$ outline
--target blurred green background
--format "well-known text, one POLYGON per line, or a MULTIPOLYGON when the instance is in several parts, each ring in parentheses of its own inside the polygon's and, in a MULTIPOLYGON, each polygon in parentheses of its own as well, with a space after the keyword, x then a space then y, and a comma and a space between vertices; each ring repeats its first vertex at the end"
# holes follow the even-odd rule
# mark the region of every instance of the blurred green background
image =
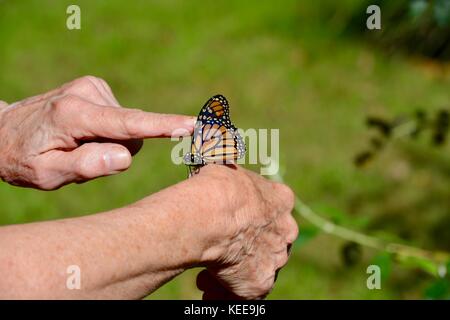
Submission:
MULTIPOLYGON (((216 93, 224 94, 230 101, 233 122, 241 128, 279 128, 282 172, 286 181, 305 202, 324 217, 352 229, 432 250, 450 250, 449 180, 450 167, 448 142, 439 148, 430 145, 427 133, 415 140, 406 139, 392 143, 368 165, 361 168, 354 166, 354 155, 366 148, 372 133, 364 123, 369 114, 390 118, 402 115, 410 115, 420 108, 431 114, 450 105, 450 76, 448 60, 448 38, 450 34, 445 18, 434 27, 434 19, 420 20, 420 2, 400 1, 398 6, 385 12, 412 12, 414 19, 410 23, 406 14, 383 20, 386 1, 378 1, 382 11, 382 31, 368 31, 365 26, 367 1, 176 1, 50 1, 0 1, 0 99, 12 102, 47 91, 80 76, 90 74, 103 78, 109 83, 122 105, 158 112, 196 115, 207 98, 216 93), (81 6, 81 30, 68 31, 66 27, 66 8, 70 3, 81 6), (432 41, 424 42, 425 50, 414 51, 422 41, 416 37, 425 26, 438 31, 432 41)), ((374 261, 383 261, 383 254, 364 248, 355 247, 338 238, 319 232, 302 219, 298 219, 301 235, 289 263, 281 272, 270 299, 391 299, 427 298, 437 285, 438 297, 444 297, 445 286, 420 270, 390 263, 380 290, 368 290, 366 286, 366 267, 374 261)), ((175 143, 168 140, 148 140, 128 172, 79 185, 69 185, 58 191, 42 192, 0 184, 0 224, 11 224, 91 214, 126 205, 186 178, 186 168, 171 164, 170 152, 175 143)), ((201 298, 194 281, 197 270, 190 270, 164 286, 150 297, 160 299, 201 298)), ((425 34, 421 40, 431 39, 425 34)))

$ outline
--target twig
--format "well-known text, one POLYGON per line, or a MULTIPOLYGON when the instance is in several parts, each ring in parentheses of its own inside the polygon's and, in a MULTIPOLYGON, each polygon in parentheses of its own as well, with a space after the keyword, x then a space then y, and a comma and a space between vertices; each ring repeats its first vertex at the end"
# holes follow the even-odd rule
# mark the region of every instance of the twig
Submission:
MULTIPOLYGON (((321 216, 315 212, 308 206, 296 195, 295 200, 295 211, 303 218, 308 221, 319 229, 324 232, 355 243, 381 251, 384 251, 393 254, 398 258, 404 261, 410 258, 415 258, 422 261, 426 260, 434 264, 434 268, 425 270, 436 276, 444 277, 447 272, 446 265, 450 258, 450 254, 446 252, 435 252, 422 249, 397 243, 387 242, 378 238, 371 236, 337 225, 321 216)), ((279 173, 268 177, 272 180, 280 182, 285 182, 279 173)), ((274 167, 278 167, 278 164, 271 162, 274 167)))

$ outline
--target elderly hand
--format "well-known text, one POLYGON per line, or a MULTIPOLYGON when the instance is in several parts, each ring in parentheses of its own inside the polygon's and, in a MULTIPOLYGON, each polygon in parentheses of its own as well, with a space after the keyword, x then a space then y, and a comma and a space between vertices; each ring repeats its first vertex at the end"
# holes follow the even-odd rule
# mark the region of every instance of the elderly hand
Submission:
POLYGON ((204 198, 209 199, 197 216, 203 217, 205 223, 198 223, 218 235, 203 255, 207 269, 198 274, 197 285, 204 292, 203 299, 257 299, 264 298, 272 289, 278 270, 287 263, 290 247, 297 237, 298 229, 296 222, 291 214, 294 204, 294 195, 290 188, 285 185, 269 181, 254 173, 238 167, 228 168, 224 166, 206 165, 191 181, 193 185, 204 184, 197 191, 197 202, 204 198))
POLYGON ((72 182, 83 182, 97 177, 115 174, 128 168, 131 163, 131 155, 137 152, 142 144, 142 138, 157 137, 168 137, 178 128, 191 133, 195 122, 194 117, 151 113, 139 110, 121 108, 107 83, 101 79, 91 76, 86 76, 64 85, 60 88, 10 105, 0 101, 0 177, 10 184, 49 190, 55 189, 72 182))
POLYGON ((201 169, 198 175, 162 190, 128 206, 102 213, 67 219, 0 227, 0 273, 8 276, 0 277, 0 298, 60 299, 136 299, 144 297, 189 268, 202 266, 207 268, 200 273, 197 281, 205 299, 256 299, 265 297, 273 286, 277 271, 287 263, 288 249, 297 236, 298 228, 291 214, 293 203, 293 193, 287 186, 269 181, 245 169, 220 165, 207 165, 201 169), (72 265, 80 266, 81 271, 81 290, 68 290, 66 269, 72 265))

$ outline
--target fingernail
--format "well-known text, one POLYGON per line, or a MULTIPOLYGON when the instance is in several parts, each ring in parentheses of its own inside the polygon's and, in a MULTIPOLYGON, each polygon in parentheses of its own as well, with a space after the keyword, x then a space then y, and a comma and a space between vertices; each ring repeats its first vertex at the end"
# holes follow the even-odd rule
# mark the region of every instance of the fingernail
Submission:
POLYGON ((112 173, 116 171, 121 171, 126 169, 130 166, 131 158, 131 157, 128 151, 122 150, 124 151, 109 152, 103 155, 106 167, 107 168, 109 173, 112 173))
POLYGON ((191 127, 190 128, 195 126, 197 119, 196 117, 190 117, 184 121, 184 123, 187 127, 191 127))

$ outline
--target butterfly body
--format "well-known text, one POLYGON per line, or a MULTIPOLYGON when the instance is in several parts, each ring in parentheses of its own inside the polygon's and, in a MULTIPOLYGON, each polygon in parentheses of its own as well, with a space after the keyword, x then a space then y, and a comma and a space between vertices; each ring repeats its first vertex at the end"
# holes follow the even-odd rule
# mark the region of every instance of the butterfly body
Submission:
POLYGON ((189 166, 192 176, 192 169, 199 169, 200 167, 210 163, 223 164, 233 163, 244 156, 246 151, 245 144, 237 129, 232 123, 230 119, 228 102, 224 96, 220 95, 215 95, 207 101, 199 113, 195 127, 191 145, 191 152, 187 153, 183 159, 185 164, 189 166))

